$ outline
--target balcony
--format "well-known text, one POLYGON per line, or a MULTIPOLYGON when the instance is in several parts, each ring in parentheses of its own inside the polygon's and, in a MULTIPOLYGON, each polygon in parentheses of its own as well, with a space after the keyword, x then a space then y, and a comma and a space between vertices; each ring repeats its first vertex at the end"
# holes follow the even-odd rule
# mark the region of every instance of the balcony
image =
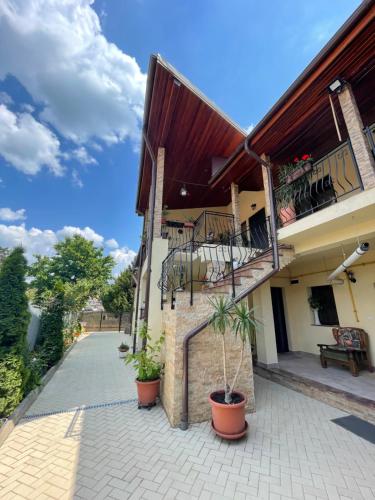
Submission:
POLYGON ((234 220, 232 214, 210 211, 203 211, 201 215, 195 220, 184 222, 173 220, 162 220, 162 238, 168 239, 168 246, 169 250, 177 248, 193 240, 197 242, 202 242, 217 243, 223 241, 228 240, 229 235, 233 234, 234 230, 234 220))
POLYGON ((311 214, 323 209, 364 189, 361 180, 349 140, 314 163, 307 162, 298 164, 294 170, 290 165, 279 169, 279 186, 275 191, 275 200, 279 227, 286 226, 311 214))

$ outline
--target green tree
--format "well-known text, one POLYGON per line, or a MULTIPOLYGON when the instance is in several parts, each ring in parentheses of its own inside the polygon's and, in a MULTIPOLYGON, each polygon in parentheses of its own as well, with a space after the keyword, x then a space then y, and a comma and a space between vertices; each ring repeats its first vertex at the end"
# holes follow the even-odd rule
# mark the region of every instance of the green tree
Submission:
POLYGON ((26 294, 27 286, 25 281, 27 265, 22 248, 16 248, 4 259, 0 269, 0 417, 6 417, 11 413, 22 399, 30 377, 30 370, 28 360, 28 352, 26 338, 30 314, 28 310, 28 302, 26 294))
POLYGON ((132 269, 130 266, 118 276, 113 284, 107 287, 104 292, 101 299, 104 307, 107 312, 111 312, 121 317, 124 313, 132 311, 134 296, 134 291, 132 279, 132 269))
POLYGON ((27 265, 22 248, 15 248, 4 260, 0 270, 0 352, 12 351, 16 353, 21 353, 25 350, 28 325, 30 320, 30 314, 28 310, 28 302, 26 293, 27 287, 25 279, 27 269, 27 265))
POLYGON ((33 279, 31 283, 33 302, 43 308, 47 308, 56 301, 57 296, 63 301, 65 312, 76 312, 83 308, 90 297, 99 297, 109 279, 114 262, 111 256, 104 256, 102 248, 95 247, 92 241, 87 240, 78 234, 55 245, 56 255, 49 257, 36 256, 36 262, 30 266, 30 275, 33 279))

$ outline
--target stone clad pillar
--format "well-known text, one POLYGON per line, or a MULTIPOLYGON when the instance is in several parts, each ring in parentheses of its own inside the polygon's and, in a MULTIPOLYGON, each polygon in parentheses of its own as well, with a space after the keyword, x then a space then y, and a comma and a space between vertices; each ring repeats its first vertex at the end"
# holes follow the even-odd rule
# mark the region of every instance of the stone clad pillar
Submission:
POLYGON ((163 194, 164 174, 165 148, 159 147, 157 154, 156 177, 156 189, 155 198, 154 221, 154 226, 153 230, 154 238, 161 238, 161 222, 163 207, 163 194))
MULTIPOLYGON (((270 209, 271 205, 271 201, 269 198, 268 190, 269 190, 267 171, 266 167, 262 165, 261 167, 262 169, 262 173, 263 181, 265 196, 265 209, 266 217, 270 216, 271 211, 270 209)), ((261 155, 261 159, 267 162, 271 161, 270 160, 269 156, 268 156, 264 153, 262 154, 261 155)))
POLYGON ((256 338, 258 362, 261 366, 274 366, 278 364, 278 357, 277 353, 275 329, 271 295, 270 282, 268 281, 254 291, 253 296, 253 305, 256 310, 256 314, 262 323, 261 331, 257 333, 256 338))
POLYGON ((238 185, 234 183, 231 183, 231 197, 232 209, 232 213, 234 217, 234 229, 236 234, 240 233, 241 231, 240 211, 239 192, 238 185))
POLYGON ((338 95, 339 101, 347 128, 360 175, 362 179, 363 185, 365 190, 375 187, 375 164, 369 144, 363 130, 363 124, 361 116, 350 84, 346 83, 343 89, 338 95))

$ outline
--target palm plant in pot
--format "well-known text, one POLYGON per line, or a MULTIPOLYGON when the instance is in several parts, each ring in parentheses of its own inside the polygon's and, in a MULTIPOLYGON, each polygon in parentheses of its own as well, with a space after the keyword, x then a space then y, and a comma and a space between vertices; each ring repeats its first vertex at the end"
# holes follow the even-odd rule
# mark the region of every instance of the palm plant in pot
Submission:
POLYGON ((141 339, 146 339, 147 341, 145 348, 133 354, 129 354, 125 360, 126 365, 132 363, 136 371, 136 381, 138 397, 138 408, 149 408, 155 405, 157 397, 159 393, 160 385, 160 378, 163 366, 160 360, 160 355, 161 347, 164 341, 164 334, 155 343, 151 344, 151 337, 148 333, 147 323, 144 323, 142 327, 139 335, 141 339))
POLYGON ((221 296, 209 299, 212 306, 213 310, 210 320, 214 332, 221 340, 221 345, 223 360, 223 369, 224 389, 211 393, 209 397, 212 413, 212 426, 218 436, 230 440, 242 438, 247 433, 247 423, 245 417, 245 411, 246 399, 245 395, 235 389, 237 381, 243 365, 246 346, 247 344, 251 345, 252 340, 260 324, 254 317, 254 309, 248 307, 243 301, 236 305, 231 299, 221 296), (227 346, 226 337, 228 331, 241 343, 241 348, 236 370, 231 384, 228 378, 227 361, 227 346))

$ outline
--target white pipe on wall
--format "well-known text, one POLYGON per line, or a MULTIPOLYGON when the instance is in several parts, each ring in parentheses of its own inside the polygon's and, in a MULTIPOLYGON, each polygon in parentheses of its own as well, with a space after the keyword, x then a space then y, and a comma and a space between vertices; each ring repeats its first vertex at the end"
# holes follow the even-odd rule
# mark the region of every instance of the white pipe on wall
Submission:
POLYGON ((370 244, 366 242, 358 246, 356 250, 328 277, 328 281, 331 281, 341 273, 346 271, 352 264, 368 251, 370 244))

